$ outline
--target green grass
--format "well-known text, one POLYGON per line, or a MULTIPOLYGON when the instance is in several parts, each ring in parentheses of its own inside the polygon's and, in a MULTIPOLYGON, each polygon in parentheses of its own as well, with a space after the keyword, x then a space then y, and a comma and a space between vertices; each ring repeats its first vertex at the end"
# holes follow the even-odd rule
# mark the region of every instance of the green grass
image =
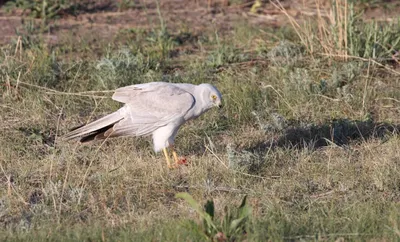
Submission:
MULTIPOLYGON (((377 48, 374 56, 356 50, 351 54, 362 58, 337 59, 309 52, 297 34, 287 26, 280 29, 260 28, 239 20, 232 31, 208 29, 196 35, 184 29, 170 29, 167 22, 158 29, 126 30, 116 33, 114 44, 99 42, 91 45, 83 33, 81 42, 66 38, 57 46, 47 45, 40 32, 23 35, 20 41, 1 46, 0 61, 0 183, 0 239, 8 241, 132 241, 204 241, 203 226, 195 211, 183 201, 174 197, 177 193, 188 192, 201 204, 213 199, 217 218, 224 218, 226 208, 238 207, 245 194, 252 212, 242 239, 249 241, 347 240, 354 241, 397 241, 400 237, 400 132, 400 74, 395 62, 377 57, 387 57, 388 49, 377 48), (211 83, 217 86, 223 95, 224 106, 223 110, 213 110, 182 127, 177 137, 176 146, 180 154, 189 158, 189 166, 169 171, 161 154, 154 154, 149 138, 123 138, 83 145, 64 141, 59 137, 73 127, 117 109, 120 105, 110 99, 111 90, 121 86, 160 80, 170 82, 211 83)), ((395 24, 386 24, 376 35, 383 46, 395 42, 397 37, 391 34, 399 28, 395 24)), ((357 29, 367 36, 378 29, 363 26, 357 29)))

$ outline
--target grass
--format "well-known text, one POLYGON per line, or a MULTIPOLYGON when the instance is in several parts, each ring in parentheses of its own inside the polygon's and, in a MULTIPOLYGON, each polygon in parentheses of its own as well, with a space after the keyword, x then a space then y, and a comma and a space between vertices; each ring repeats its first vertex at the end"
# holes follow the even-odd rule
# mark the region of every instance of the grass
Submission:
MULTIPOLYGON (((127 240, 148 241, 204 241, 203 226, 196 213, 185 201, 175 198, 176 193, 188 192, 201 204, 213 199, 217 218, 224 218, 229 208, 238 207, 245 194, 253 212, 246 222, 246 233, 241 236, 248 241, 316 240, 393 241, 400 239, 400 150, 399 124, 400 76, 397 56, 388 56, 391 51, 399 50, 395 32, 399 30, 396 24, 379 25, 349 16, 354 20, 346 32, 347 43, 337 54, 331 44, 339 36, 333 33, 324 39, 301 40, 311 29, 323 25, 299 25, 299 29, 258 27, 239 20, 229 32, 215 27, 196 33, 168 27, 170 23, 166 22, 159 28, 118 32, 112 45, 100 41, 95 45, 74 41, 72 37, 55 46, 47 44, 40 33, 24 34, 13 43, 1 46, 0 61, 0 131, 0 181, 3 187, 0 191, 0 236, 1 240, 123 241, 127 240), (160 80, 172 82, 211 83, 218 87, 224 97, 224 109, 211 111, 181 128, 176 141, 178 152, 189 159, 189 166, 169 171, 162 156, 153 152, 148 138, 123 138, 85 145, 64 141, 59 137, 73 127, 117 109, 120 105, 110 100, 111 90, 120 86, 160 80), (377 48, 366 52, 364 47, 372 44, 377 48), (349 45, 360 39, 369 44, 349 45), (377 47, 390 45, 392 49, 377 47), (347 58, 333 58, 340 54, 347 58)), ((164 17, 160 6, 155 16, 164 17)))
POLYGON ((350 3, 346 0, 333 1, 328 7, 323 8, 324 1, 315 1, 316 15, 300 22, 289 14, 279 1, 273 1, 272 4, 289 18, 290 23, 309 54, 313 56, 316 54, 338 58, 342 58, 346 60, 351 57, 370 58, 384 60, 392 59, 392 57, 400 46, 400 39, 397 34, 400 27, 398 20, 393 23, 382 25, 376 22, 366 23, 361 20, 362 11, 358 10, 354 5, 354 3, 350 3))

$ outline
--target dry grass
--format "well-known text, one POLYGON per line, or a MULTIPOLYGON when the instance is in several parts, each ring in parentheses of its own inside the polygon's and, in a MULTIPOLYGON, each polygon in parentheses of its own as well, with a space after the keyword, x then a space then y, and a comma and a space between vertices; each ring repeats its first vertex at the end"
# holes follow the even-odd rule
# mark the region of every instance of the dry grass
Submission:
MULTIPOLYGON (((304 22, 304 17, 301 22, 288 13, 288 12, 279 1, 273 1, 272 4, 284 14, 287 16, 293 28, 303 44, 311 55, 314 55, 322 49, 324 53, 330 56, 334 56, 337 55, 342 56, 347 60, 348 50, 347 36, 348 30, 348 24, 354 16, 349 14, 350 10, 349 5, 347 0, 332 1, 329 5, 326 1, 317 0, 314 4, 316 15, 304 22), (313 48, 318 47, 318 50, 313 48), (315 20, 317 24, 315 26, 315 20)), ((305 4, 310 5, 310 1, 305 4)))
POLYGON ((322 54, 326 56, 346 61, 350 58, 361 58, 379 60, 392 60, 398 63, 397 52, 398 45, 400 40, 394 32, 390 33, 390 29, 394 30, 399 28, 399 21, 389 24, 380 24, 376 22, 369 23, 361 21, 362 11, 354 5, 354 1, 341 0, 335 1, 316 0, 303 2, 303 7, 310 10, 302 13, 302 17, 295 17, 282 5, 280 1, 272 1, 271 4, 287 17, 292 27, 309 54, 314 57, 322 54))
MULTIPOLYGON (((400 197, 399 74, 390 63, 385 62, 386 69, 367 61, 351 58, 339 61, 316 55, 316 40, 278 41, 261 41, 268 36, 280 36, 284 39, 296 39, 296 32, 273 32, 239 23, 232 33, 222 34, 205 32, 193 42, 173 43, 174 33, 149 43, 154 33, 133 39, 131 45, 110 49, 104 45, 103 57, 80 60, 63 60, 63 50, 71 50, 66 46, 53 49, 35 42, 2 47, 0 59, 1 70, 0 125, 0 181, 3 188, 0 192, 0 237, 5 240, 131 240, 202 241, 205 235, 189 220, 199 221, 193 210, 174 196, 179 192, 188 192, 202 203, 208 199, 214 199, 218 216, 224 213, 224 207, 237 205, 247 194, 253 211, 246 237, 247 241, 308 240, 395 240, 399 239, 400 197), (120 138, 84 145, 64 141, 59 137, 70 128, 116 109, 119 105, 109 99, 108 89, 128 84, 161 80, 175 82, 213 82, 223 93, 225 107, 222 111, 214 110, 183 127, 177 137, 177 147, 180 154, 187 156, 190 165, 168 171, 162 156, 153 152, 150 140, 145 138, 120 138), (169 54, 183 47, 194 49, 177 57, 169 54)), ((349 56, 347 52, 335 52, 325 25, 318 25, 324 54, 349 56)), ((345 39, 350 38, 343 33, 341 47, 337 51, 346 51, 345 39)), ((299 28, 301 38, 309 29, 299 28)))

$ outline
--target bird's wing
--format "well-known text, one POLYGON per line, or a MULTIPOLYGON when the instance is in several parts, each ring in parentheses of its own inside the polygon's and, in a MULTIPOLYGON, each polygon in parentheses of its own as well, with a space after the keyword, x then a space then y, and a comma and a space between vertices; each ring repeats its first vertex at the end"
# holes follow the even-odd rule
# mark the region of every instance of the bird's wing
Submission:
POLYGON ((146 83, 127 86, 116 89, 115 92, 112 97, 113 100, 123 103, 127 103, 131 102, 134 97, 144 92, 151 92, 155 91, 159 88, 167 86, 172 86, 171 84, 163 82, 152 82, 150 83, 146 83))
POLYGON ((144 84, 129 86, 117 89, 112 98, 117 101, 125 103, 126 111, 126 115, 124 119, 114 125, 112 129, 106 132, 105 136, 110 135, 110 136, 141 135, 148 135, 158 128, 166 125, 182 117, 192 108, 195 103, 195 99, 191 94, 180 88, 172 84, 166 83, 151 83, 147 84, 144 84))

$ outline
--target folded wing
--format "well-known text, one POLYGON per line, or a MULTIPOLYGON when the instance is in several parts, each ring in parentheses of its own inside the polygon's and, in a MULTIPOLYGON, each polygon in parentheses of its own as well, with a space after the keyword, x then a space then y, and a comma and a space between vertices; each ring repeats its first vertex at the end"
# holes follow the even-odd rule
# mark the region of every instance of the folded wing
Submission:
POLYGON ((174 122, 179 123, 179 119, 182 119, 185 114, 192 108, 195 103, 195 99, 191 94, 180 88, 172 84, 166 83, 149 83, 124 87, 117 89, 112 98, 117 101, 125 103, 124 107, 116 112, 75 130, 65 136, 69 139, 80 136, 84 137, 80 140, 83 142, 95 139, 103 139, 108 137, 127 136, 138 136, 149 135, 158 128, 174 122))

